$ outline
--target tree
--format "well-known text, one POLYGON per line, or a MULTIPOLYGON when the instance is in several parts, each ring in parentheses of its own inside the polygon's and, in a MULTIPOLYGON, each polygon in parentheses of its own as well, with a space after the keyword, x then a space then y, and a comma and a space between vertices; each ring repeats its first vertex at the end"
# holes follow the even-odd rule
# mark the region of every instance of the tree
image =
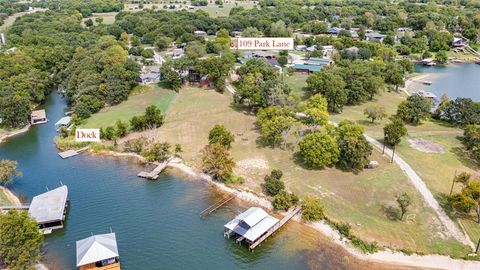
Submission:
POLYGON ((374 123, 376 119, 381 120, 387 116, 386 110, 385 107, 377 105, 373 105, 366 108, 365 107, 364 113, 367 118, 371 119, 371 122, 374 123))
POLYGON ((148 151, 143 152, 142 155, 147 158, 148 161, 155 161, 162 162, 166 160, 171 157, 171 146, 169 143, 165 142, 161 143, 157 142, 152 144, 148 151))
POLYGON ((40 260, 41 256, 40 248, 43 242, 43 234, 39 231, 37 222, 34 219, 30 218, 26 211, 19 211, 11 210, 4 214, 0 214, 0 256, 4 262, 8 265, 9 269, 15 270, 32 269, 35 264, 40 260))
POLYGON ((270 29, 270 36, 273 37, 289 37, 293 34, 292 33, 291 29, 287 28, 284 22, 280 20, 276 22, 271 24, 270 29))
POLYGON ((16 161, 6 160, 0 160, 0 185, 5 186, 9 185, 9 184, 13 183, 13 178, 22 176, 21 172, 17 170, 17 163, 16 161))
POLYGON ((401 195, 397 195, 396 197, 396 201, 400 209, 400 220, 403 220, 403 218, 409 207, 411 203, 411 199, 409 195, 406 193, 402 193, 401 195))
POLYGON ((389 84, 391 84, 395 86, 395 91, 398 91, 398 89, 401 85, 402 87, 405 85, 404 78, 404 72, 402 68, 398 65, 391 65, 387 67, 385 77, 385 82, 389 84))
POLYGON ((228 182, 231 178, 233 173, 233 169, 235 166, 235 161, 231 158, 229 153, 226 147, 220 144, 214 144, 208 145, 202 150, 201 162, 202 160, 202 172, 209 174, 216 180, 224 182, 228 182))
POLYGON ((217 35, 215 39, 215 42, 222 45, 224 49, 226 49, 230 48, 230 43, 231 41, 228 30, 227 30, 223 28, 217 32, 217 35))
POLYGON ((302 200, 302 219, 308 222, 313 221, 317 221, 323 219, 325 216, 324 211, 324 207, 319 197, 307 196, 302 200))
POLYGON ((241 36, 244 37, 260 37, 264 34, 255 27, 248 27, 242 32, 241 36))
POLYGON ((320 93, 327 99, 328 103, 328 111, 337 113, 342 111, 343 107, 347 101, 347 97, 346 93, 344 89, 346 85, 344 79, 340 76, 336 74, 331 71, 322 71, 320 72, 314 73, 307 78, 307 91, 312 95, 320 93))
POLYGON ((403 137, 407 134, 407 130, 404 125, 401 119, 395 117, 392 120, 389 124, 385 125, 384 130, 384 148, 388 143, 388 145, 393 146, 393 152, 391 162, 393 162, 394 158, 396 145, 401 141, 402 137, 403 137))
POLYGON ((160 51, 164 51, 166 49, 171 46, 172 40, 170 38, 163 36, 159 36, 155 42, 155 44, 160 51))
POLYGON ((292 193, 289 193, 284 190, 282 190, 276 195, 275 196, 273 202, 272 200, 272 204, 275 209, 287 211, 289 208, 297 204, 299 200, 298 196, 292 193))
POLYGON ((142 57, 147 59, 149 58, 153 58, 154 56, 154 51, 151 49, 144 49, 141 53, 141 55, 142 57))
POLYGON ((146 107, 145 114, 145 119, 146 123, 149 128, 156 128, 161 126, 164 122, 164 116, 161 111, 157 106, 153 105, 146 107))
POLYGON ((277 60, 280 66, 283 67, 288 63, 288 59, 287 56, 281 55, 283 56, 279 56, 277 60))
POLYGON ((373 148, 365 138, 363 134, 364 132, 363 127, 348 120, 342 120, 336 130, 336 138, 340 152, 339 159, 338 163, 340 167, 347 169, 363 169, 369 162, 369 158, 372 153, 373 148))
POLYGON ((228 149, 230 149, 232 143, 235 141, 234 136, 230 131, 226 129, 224 125, 217 124, 210 130, 208 138, 209 142, 209 144, 215 144, 217 143, 222 145, 228 149))
POLYGON ((464 129, 464 133, 463 135, 462 142, 467 150, 469 152, 473 159, 474 159, 478 162, 480 162, 480 126, 478 125, 467 125, 464 129))
POLYGON ((431 101, 419 95, 410 95, 406 100, 401 102, 398 107, 396 116, 410 124, 418 125, 421 121, 425 119, 430 115, 431 105, 431 101))
POLYGON ((130 126, 133 131, 142 131, 147 129, 148 128, 145 116, 144 115, 142 116, 135 116, 131 118, 130 122, 130 126))
POLYGON ((285 189, 285 187, 284 183, 281 179, 284 173, 280 170, 272 170, 272 172, 264 177, 265 184, 265 188, 268 194, 272 196, 276 195, 281 191, 285 189))
POLYGON ((448 59, 448 55, 447 55, 446 51, 442 51, 444 50, 437 52, 436 56, 435 54, 435 59, 438 63, 442 64, 446 63, 448 59))
POLYGON ((102 17, 97 17, 96 16, 95 21, 97 24, 102 24, 104 20, 104 18, 102 17))
POLYGON ((271 145, 273 148, 285 141, 283 135, 285 135, 295 122, 295 120, 290 114, 287 110, 282 107, 276 106, 272 106, 264 109, 260 109, 257 115, 257 123, 260 131, 261 139, 263 143, 271 145))
POLYGON ((324 131, 313 133, 307 135, 300 141, 298 154, 303 160, 307 165, 313 168, 321 168, 325 166, 330 166, 334 164, 338 161, 340 154, 339 148, 337 143, 334 138, 329 135, 324 131))
POLYGON ((180 157, 180 154, 183 153, 183 150, 181 145, 179 144, 175 144, 175 146, 174 153, 176 157, 180 157))
POLYGON ((92 24, 94 24, 92 19, 87 19, 85 22, 85 26, 90 27, 94 25, 92 24))
POLYGON ((477 217, 477 223, 480 223, 480 180, 473 180, 469 179, 462 189, 460 193, 458 193, 448 196, 449 201, 452 206, 457 210, 466 214, 469 214, 474 207, 477 217))
POLYGON ((127 135, 128 131, 128 125, 120 120, 117 120, 115 124, 116 128, 115 133, 116 137, 121 138, 125 137, 127 135))

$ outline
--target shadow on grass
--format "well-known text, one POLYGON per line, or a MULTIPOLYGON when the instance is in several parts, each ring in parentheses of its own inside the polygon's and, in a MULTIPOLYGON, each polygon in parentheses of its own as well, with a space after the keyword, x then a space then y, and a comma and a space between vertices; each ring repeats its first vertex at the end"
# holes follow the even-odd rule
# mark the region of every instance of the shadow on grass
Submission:
POLYGON ((479 168, 479 164, 471 157, 469 152, 463 147, 453 147, 451 150, 451 151, 465 167, 467 167, 473 170, 477 170, 479 168))
POLYGON ((382 211, 389 220, 394 221, 399 221, 400 219, 401 213, 399 209, 395 207, 387 205, 382 205, 381 211, 382 209, 382 211))

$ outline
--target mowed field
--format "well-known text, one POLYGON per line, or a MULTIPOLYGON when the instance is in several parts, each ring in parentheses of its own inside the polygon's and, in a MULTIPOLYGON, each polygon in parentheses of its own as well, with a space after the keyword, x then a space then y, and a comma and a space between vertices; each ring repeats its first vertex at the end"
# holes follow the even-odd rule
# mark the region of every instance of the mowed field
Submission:
POLYGON ((185 151, 182 155, 188 164, 198 167, 200 163, 199 159, 201 150, 207 143, 208 132, 216 124, 223 124, 235 134, 235 142, 232 147, 231 152, 237 163, 235 172, 246 179, 245 183, 240 187, 260 194, 262 190, 263 177, 273 169, 281 169, 288 189, 302 196, 308 193, 320 196, 325 204, 328 216, 335 220, 350 223, 355 234, 366 240, 378 241, 380 245, 385 245, 400 249, 406 248, 420 252, 446 254, 460 257, 469 252, 467 248, 446 235, 440 223, 430 208, 426 206, 419 195, 399 168, 394 164, 390 164, 388 158, 382 156, 379 151, 374 151, 371 159, 379 161, 380 165, 377 169, 363 171, 358 174, 343 172, 334 168, 329 168, 322 170, 309 170, 294 162, 292 151, 258 146, 259 135, 256 129, 254 116, 231 105, 232 96, 209 90, 187 87, 182 89, 171 105, 167 113, 166 122, 161 128, 140 134, 131 134, 122 141, 143 135, 173 144, 180 143, 185 151), (385 209, 395 206, 395 195, 402 192, 408 192, 414 200, 409 211, 407 221, 393 221, 387 218, 385 209))
POLYGON ((92 16, 87 17, 82 19, 83 23, 84 22, 89 19, 93 19, 92 20, 95 26, 96 25, 98 24, 95 21, 96 18, 103 18, 103 22, 101 23, 109 25, 114 23, 115 21, 115 16, 119 13, 117 12, 108 12, 106 13, 93 13, 92 16))
MULTIPOLYGON (((228 16, 232 8, 237 7, 243 7, 247 9, 253 8, 255 5, 254 1, 242 1, 228 0, 224 0, 223 8, 213 3, 214 2, 210 3, 206 6, 197 6, 192 9, 188 9, 188 11, 194 12, 198 10, 202 10, 206 12, 213 17, 228 16)), ((175 1, 156 1, 154 0, 149 3, 144 5, 143 9, 151 9, 155 7, 157 11, 158 10, 162 10, 175 11, 187 5, 190 5, 190 1, 186 1, 186 3, 175 3, 175 1), (164 9, 164 5, 174 5, 178 8, 172 9, 164 9)), ((125 4, 125 11, 137 11, 141 10, 138 3, 134 3, 130 4, 125 4)))
POLYGON ((130 95, 129 99, 118 105, 102 109, 101 111, 93 115, 85 122, 83 126, 89 128, 97 128, 111 126, 118 120, 127 122, 134 116, 140 115, 145 112, 145 108, 151 105, 155 105, 161 109, 165 113, 175 96, 175 92, 155 86, 149 86, 146 92, 130 95))
MULTIPOLYGON (((434 120, 428 120, 417 126, 407 125, 408 134, 396 148, 396 153, 404 159, 417 173, 440 202, 442 202, 444 194, 449 194, 455 173, 466 172, 472 173, 478 177, 478 165, 471 161, 464 152, 462 142, 458 139, 463 133, 462 129, 434 120), (425 146, 436 149, 438 151, 430 151, 414 144, 417 141, 422 141, 425 146)), ((338 122, 344 119, 349 119, 361 124, 365 127, 366 132, 373 137, 380 141, 383 141, 383 127, 390 120, 384 119, 373 124, 364 116, 363 111, 366 107, 370 106, 375 103, 385 107, 389 115, 395 114, 398 104, 407 96, 403 93, 385 92, 374 101, 358 106, 347 106, 341 114, 333 115, 331 118, 338 122)), ((468 217, 463 216, 458 219, 464 226, 472 241, 476 242, 480 237, 480 225, 476 223, 476 217, 472 215, 468 217)), ((454 192, 460 191, 460 185, 454 185, 454 192)))

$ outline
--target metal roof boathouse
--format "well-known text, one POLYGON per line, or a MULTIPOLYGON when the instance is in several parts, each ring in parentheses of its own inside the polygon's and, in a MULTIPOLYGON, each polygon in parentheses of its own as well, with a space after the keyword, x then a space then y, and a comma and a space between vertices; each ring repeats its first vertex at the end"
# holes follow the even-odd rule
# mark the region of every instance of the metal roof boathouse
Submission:
POLYGON ((39 225, 40 229, 43 233, 51 233, 52 230, 55 229, 63 228, 63 223, 65 219, 66 209, 68 201, 68 190, 67 186, 62 186, 60 187, 34 197, 29 207, 28 213, 29 213, 31 217, 35 219, 39 225))
POLYGON ((77 266, 81 270, 88 270, 92 269, 101 270, 120 270, 119 256, 115 233, 110 233, 108 234, 94 235, 76 242, 76 256, 77 266))

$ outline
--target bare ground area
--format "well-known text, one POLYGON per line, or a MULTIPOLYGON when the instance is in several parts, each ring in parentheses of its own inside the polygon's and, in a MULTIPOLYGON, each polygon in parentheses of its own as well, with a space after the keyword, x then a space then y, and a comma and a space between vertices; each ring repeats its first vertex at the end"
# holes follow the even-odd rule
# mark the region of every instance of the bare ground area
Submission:
POLYGON ((416 138, 410 137, 407 139, 411 147, 421 152, 428 153, 444 154, 444 150, 443 146, 434 142, 420 138, 416 138))

